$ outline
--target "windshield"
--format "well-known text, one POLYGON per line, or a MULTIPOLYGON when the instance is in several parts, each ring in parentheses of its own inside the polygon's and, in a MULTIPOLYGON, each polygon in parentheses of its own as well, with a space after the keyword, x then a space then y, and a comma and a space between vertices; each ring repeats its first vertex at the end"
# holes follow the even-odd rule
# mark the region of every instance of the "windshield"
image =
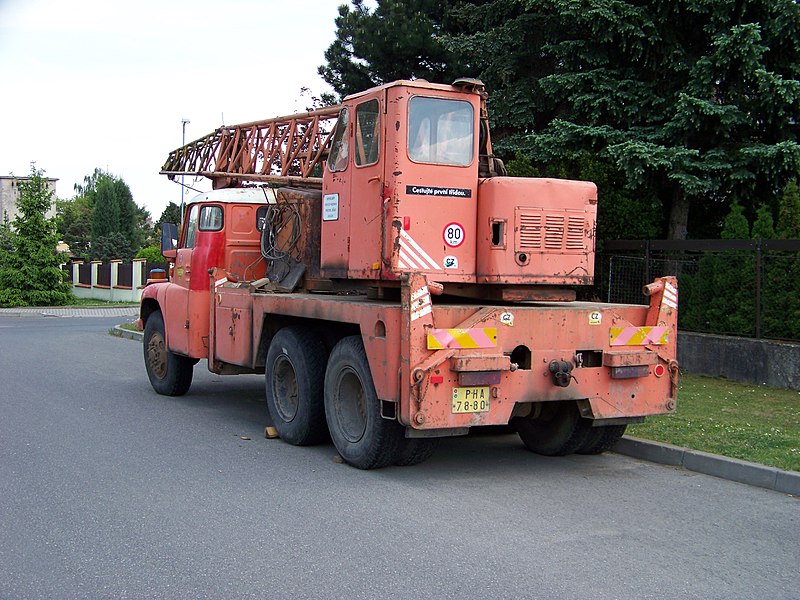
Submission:
POLYGON ((416 96, 409 101, 408 151, 410 159, 416 162, 447 165, 466 166, 472 163, 474 149, 474 118, 472 105, 466 101, 416 96))

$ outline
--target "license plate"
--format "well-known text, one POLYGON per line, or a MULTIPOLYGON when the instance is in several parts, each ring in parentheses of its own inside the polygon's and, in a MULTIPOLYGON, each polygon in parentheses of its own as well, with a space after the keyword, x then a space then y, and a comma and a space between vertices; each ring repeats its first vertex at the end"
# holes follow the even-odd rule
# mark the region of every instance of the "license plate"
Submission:
POLYGON ((460 413, 473 413, 488 412, 490 407, 490 389, 487 385, 480 387, 457 387, 453 388, 451 412, 455 414, 460 413))

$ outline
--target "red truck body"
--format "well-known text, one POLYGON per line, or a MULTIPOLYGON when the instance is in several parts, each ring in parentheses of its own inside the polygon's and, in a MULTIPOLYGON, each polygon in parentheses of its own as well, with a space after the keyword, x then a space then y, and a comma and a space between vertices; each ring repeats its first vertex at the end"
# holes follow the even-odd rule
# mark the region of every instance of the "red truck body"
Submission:
POLYGON ((164 251, 174 261, 170 281, 152 282, 143 291, 140 320, 145 332, 145 361, 153 388, 164 394, 188 392, 194 362, 204 358, 215 373, 264 373, 268 410, 281 437, 294 444, 316 443, 330 437, 345 460, 360 469, 421 462, 431 454, 434 437, 467 433, 472 426, 514 425, 528 449, 544 454, 599 453, 613 445, 630 422, 675 410, 678 371, 676 361, 677 279, 662 277, 645 288, 650 306, 575 301, 575 286, 592 284, 597 191, 591 182, 501 177, 502 166, 491 154, 483 88, 473 80, 448 86, 419 82, 395 82, 347 98, 338 109, 250 124, 200 140, 171 155, 164 172, 208 175, 219 189, 200 195, 188 204, 177 248, 164 251), (213 149, 215 163, 197 166, 204 147, 213 149), (318 117, 338 117, 333 130, 321 130, 318 117), (312 157, 300 175, 291 175, 302 156, 312 157), (241 187, 246 181, 271 182, 270 187, 241 187), (310 169, 315 160, 323 178, 312 178, 310 169))

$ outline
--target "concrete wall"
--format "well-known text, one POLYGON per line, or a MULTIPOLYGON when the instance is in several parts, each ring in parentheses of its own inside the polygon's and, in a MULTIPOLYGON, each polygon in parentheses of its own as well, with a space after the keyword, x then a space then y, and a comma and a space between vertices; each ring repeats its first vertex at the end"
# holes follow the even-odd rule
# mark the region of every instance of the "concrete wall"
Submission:
POLYGON ((775 341, 684 332, 678 332, 678 360, 681 370, 690 373, 721 377, 744 383, 763 384, 772 387, 796 390, 800 390, 800 343, 779 342, 775 341))

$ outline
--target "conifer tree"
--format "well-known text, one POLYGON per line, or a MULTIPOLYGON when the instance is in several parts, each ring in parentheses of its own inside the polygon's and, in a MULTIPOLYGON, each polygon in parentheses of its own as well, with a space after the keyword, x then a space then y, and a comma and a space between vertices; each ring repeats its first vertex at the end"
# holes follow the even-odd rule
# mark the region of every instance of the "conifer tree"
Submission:
POLYGON ((55 250, 58 240, 54 221, 47 218, 46 213, 53 203, 53 194, 48 188, 43 172, 32 166, 30 177, 19 182, 18 214, 11 223, 10 250, 0 249, 0 306, 55 306, 69 304, 73 299, 69 283, 65 282, 63 273, 60 267, 61 261, 55 250))

